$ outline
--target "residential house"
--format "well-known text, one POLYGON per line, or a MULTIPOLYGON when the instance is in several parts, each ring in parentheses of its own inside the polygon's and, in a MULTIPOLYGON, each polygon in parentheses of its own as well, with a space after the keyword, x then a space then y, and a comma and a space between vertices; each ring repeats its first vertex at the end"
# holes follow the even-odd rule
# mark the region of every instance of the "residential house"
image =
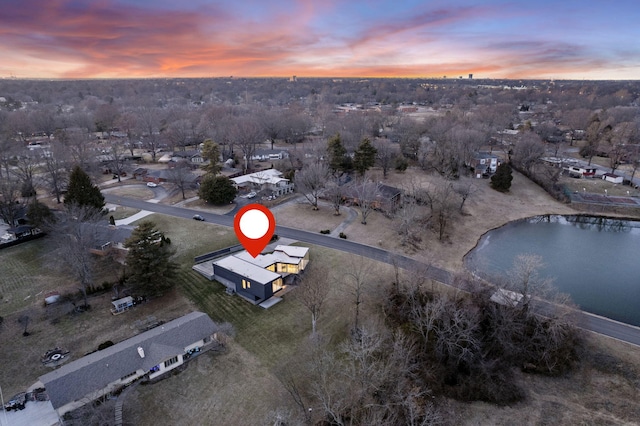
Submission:
POLYGON ((100 224, 84 224, 88 227, 93 227, 93 231, 95 234, 96 246, 90 249, 91 253, 101 256, 111 255, 113 259, 122 264, 125 264, 126 257, 128 253, 128 249, 123 246, 125 242, 131 235, 132 229, 100 224))
POLYGON ((39 229, 30 225, 19 225, 12 228, 7 228, 4 234, 0 236, 0 248, 4 248, 12 246, 17 244, 23 242, 42 237, 46 234, 39 229))
POLYGON ((146 174, 144 175, 143 180, 145 182, 152 182, 158 184, 170 181, 171 179, 170 171, 167 169, 163 169, 159 170, 148 170, 146 174))
POLYGON ((193 267, 198 271, 212 280, 216 280, 225 285, 229 292, 235 293, 252 303, 258 305, 262 304, 278 293, 292 277, 303 272, 309 261, 309 249, 305 247, 299 247, 283 245, 277 245, 272 253, 261 254, 254 258, 245 251, 239 252, 211 262, 212 272, 203 273, 203 269, 193 267))
MULTIPOLYGON (((379 183, 369 182, 365 185, 371 186, 371 190, 368 189, 363 192, 370 193, 375 192, 375 198, 371 204, 374 209, 380 210, 389 213, 394 212, 400 203, 403 191, 395 187, 379 183)), ((346 204, 359 205, 360 201, 359 199, 362 189, 362 185, 357 185, 355 186, 347 187, 343 196, 343 199, 346 204)))
POLYGON ((294 185, 287 179, 282 177, 283 173, 275 169, 268 169, 261 171, 252 173, 232 178, 231 179, 238 190, 243 191, 264 191, 270 193, 270 195, 278 196, 293 192, 294 185))
POLYGON ((174 152, 171 156, 171 160, 177 162, 187 162, 193 165, 199 165, 203 163, 204 159, 199 151, 195 150, 190 150, 188 151, 178 151, 174 152))
POLYGON ((285 159, 289 157, 288 151, 281 149, 257 149, 253 155, 251 156, 251 160, 264 161, 270 161, 281 160, 285 159))
POLYGON ((468 167, 473 171, 476 178, 481 178, 488 175, 496 173, 497 168, 500 164, 500 159, 498 156, 491 153, 482 152, 478 152, 472 155, 472 157, 464 164, 468 167))
POLYGON ((119 389, 140 378, 154 379, 182 365, 188 359, 210 348, 216 341, 217 325, 203 312, 193 312, 109 347, 92 353, 39 377, 40 387, 44 387, 54 408, 60 416, 119 389))
POLYGON ((135 169, 134 170, 132 174, 134 179, 139 180, 144 180, 144 178, 147 174, 148 173, 148 169, 147 168, 139 167, 135 169))

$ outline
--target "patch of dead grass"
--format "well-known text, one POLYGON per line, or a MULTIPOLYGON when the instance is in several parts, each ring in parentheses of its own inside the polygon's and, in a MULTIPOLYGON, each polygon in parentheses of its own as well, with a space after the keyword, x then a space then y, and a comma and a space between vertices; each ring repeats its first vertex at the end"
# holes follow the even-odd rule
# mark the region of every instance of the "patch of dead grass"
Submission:
POLYGON ((348 213, 346 209, 341 209, 342 213, 340 216, 334 216, 332 207, 325 204, 319 206, 319 210, 313 210, 312 206, 307 202, 298 198, 285 204, 277 205, 271 209, 278 225, 296 228, 311 232, 318 232, 326 229, 333 230, 348 217, 348 213))
POLYGON ((289 402, 290 398, 282 385, 263 363, 240 345, 231 340, 227 345, 226 352, 218 354, 207 352, 189 362, 185 370, 153 385, 138 386, 126 398, 124 404, 124 419, 127 424, 145 425, 154 426, 160 424, 177 424, 194 425, 198 424, 221 425, 264 425, 265 420, 276 407, 294 409, 289 402))

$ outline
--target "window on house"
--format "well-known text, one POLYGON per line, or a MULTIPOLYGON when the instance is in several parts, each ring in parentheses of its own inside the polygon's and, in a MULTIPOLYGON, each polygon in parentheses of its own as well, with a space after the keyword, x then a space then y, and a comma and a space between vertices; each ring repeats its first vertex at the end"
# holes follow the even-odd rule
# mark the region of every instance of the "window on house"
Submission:
POLYGON ((251 282, 244 279, 242 281, 242 285, 243 289, 250 289, 251 287, 251 282))
POLYGON ((176 356, 164 362, 164 364, 165 368, 170 366, 178 362, 178 356, 176 356))
POLYGON ((282 278, 279 278, 272 282, 272 292, 274 293, 283 288, 283 282, 282 278))

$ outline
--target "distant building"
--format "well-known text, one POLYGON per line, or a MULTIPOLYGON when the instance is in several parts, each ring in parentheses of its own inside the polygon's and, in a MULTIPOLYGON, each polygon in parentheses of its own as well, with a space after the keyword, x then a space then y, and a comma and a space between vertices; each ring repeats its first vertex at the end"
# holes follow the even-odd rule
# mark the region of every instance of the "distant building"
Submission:
POLYGON ((469 79, 473 79, 473 75, 471 72, 469 75, 469 79))
POLYGON ((269 169, 236 177, 231 179, 236 187, 241 191, 270 191, 272 195, 278 196, 293 192, 294 185, 287 179, 282 177, 282 172, 275 169, 269 169))
POLYGON ((465 165, 471 169, 474 173, 476 178, 481 178, 488 175, 492 174, 496 172, 497 168, 500 164, 500 158, 494 154, 483 152, 475 153, 471 159, 465 162, 465 165))

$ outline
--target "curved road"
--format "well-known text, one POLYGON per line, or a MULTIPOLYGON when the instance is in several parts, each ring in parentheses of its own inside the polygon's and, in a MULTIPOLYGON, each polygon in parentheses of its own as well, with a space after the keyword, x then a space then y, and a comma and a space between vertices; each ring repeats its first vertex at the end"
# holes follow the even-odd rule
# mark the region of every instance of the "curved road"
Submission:
MULTIPOLYGON (((394 264, 404 269, 422 271, 427 278, 449 285, 454 286, 454 275, 448 271, 402 255, 396 254, 371 246, 329 236, 277 225, 275 233, 280 236, 355 254, 389 264, 394 264)), ((189 219, 197 213, 203 216, 208 222, 233 228, 233 215, 235 210, 226 215, 221 215, 188 209, 181 207, 151 203, 141 200, 104 193, 105 202, 167 215, 189 219)), ((584 312, 581 324, 583 329, 597 333, 635 345, 640 347, 640 328, 584 312)))

